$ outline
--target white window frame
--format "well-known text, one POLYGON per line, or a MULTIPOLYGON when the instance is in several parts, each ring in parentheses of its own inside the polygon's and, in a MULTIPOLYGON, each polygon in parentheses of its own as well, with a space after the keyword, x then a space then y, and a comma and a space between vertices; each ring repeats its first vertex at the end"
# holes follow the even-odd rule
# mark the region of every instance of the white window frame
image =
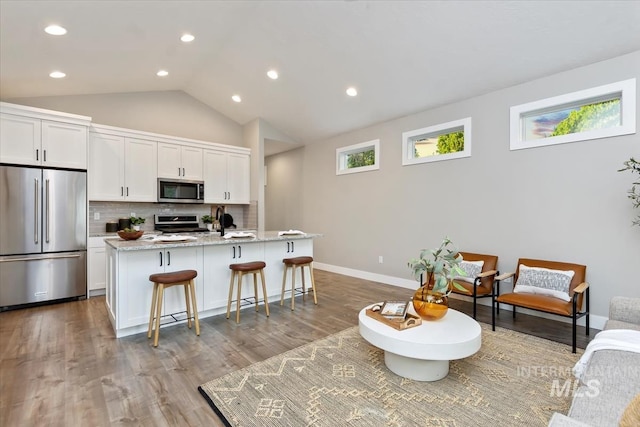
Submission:
POLYGON ((379 147, 380 140, 377 139, 336 149, 336 175, 340 175, 354 173, 365 172, 379 169, 380 162, 379 147), (371 150, 372 148, 374 151, 375 160, 373 165, 350 168, 347 167, 347 159, 348 155, 371 150))
POLYGON ((472 120, 470 116, 466 118, 452 121, 402 133, 402 165, 410 165, 449 160, 468 157, 471 157, 471 146, 472 142, 471 131, 472 120), (429 137, 434 137, 445 134, 456 132, 462 130, 464 134, 464 149, 460 152, 421 157, 415 157, 415 151, 414 144, 416 136, 429 137))
POLYGON ((636 78, 631 79, 536 101, 510 107, 510 149, 515 150, 542 147, 552 145, 597 139, 621 135, 634 134, 636 130, 636 78), (591 103, 604 101, 610 99, 620 99, 621 117, 621 125, 612 127, 545 138, 529 140, 524 140, 524 117, 554 111, 566 106, 568 108, 572 106, 587 105, 591 103))

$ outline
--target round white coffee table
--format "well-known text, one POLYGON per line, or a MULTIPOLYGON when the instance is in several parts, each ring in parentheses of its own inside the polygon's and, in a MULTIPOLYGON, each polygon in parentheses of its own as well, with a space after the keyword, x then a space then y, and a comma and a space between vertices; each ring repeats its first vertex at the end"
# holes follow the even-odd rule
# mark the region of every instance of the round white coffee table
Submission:
POLYGON ((443 378, 448 374, 450 360, 461 359, 475 354, 481 348, 481 327, 473 318, 450 308, 444 317, 435 321, 424 320, 420 326, 400 331, 393 328, 366 315, 366 310, 374 305, 370 305, 359 312, 359 332, 365 340, 384 351, 386 367, 397 375, 419 381, 435 381, 443 378))

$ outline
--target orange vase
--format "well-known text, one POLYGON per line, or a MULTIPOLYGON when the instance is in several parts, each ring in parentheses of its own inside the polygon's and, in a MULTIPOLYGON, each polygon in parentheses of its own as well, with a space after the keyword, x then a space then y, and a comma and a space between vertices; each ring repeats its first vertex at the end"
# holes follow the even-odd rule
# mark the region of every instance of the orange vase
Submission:
POLYGON ((415 292, 412 302, 416 312, 423 320, 437 320, 445 316, 448 309, 448 297, 442 293, 434 292, 428 288, 428 285, 424 285, 415 292))

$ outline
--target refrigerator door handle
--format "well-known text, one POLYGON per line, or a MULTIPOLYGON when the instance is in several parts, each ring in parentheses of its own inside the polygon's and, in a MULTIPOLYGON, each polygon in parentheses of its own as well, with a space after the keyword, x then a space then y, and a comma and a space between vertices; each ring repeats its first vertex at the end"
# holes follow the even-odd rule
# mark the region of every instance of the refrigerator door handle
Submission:
POLYGON ((35 205, 34 214, 34 243, 37 244, 39 243, 38 216, 39 206, 38 200, 38 196, 39 180, 36 178, 34 178, 34 207, 35 205))
POLYGON ((55 259, 76 258, 80 258, 81 254, 70 254, 70 255, 48 256, 44 258, 32 258, 34 257, 28 258, 0 258, 0 263, 5 262, 28 261, 39 261, 43 259, 55 259))
POLYGON ((49 186, 50 180, 46 178, 46 196, 45 194, 46 202, 45 208, 46 212, 46 243, 49 243, 50 239, 50 232, 49 234, 50 228, 50 191, 49 186))

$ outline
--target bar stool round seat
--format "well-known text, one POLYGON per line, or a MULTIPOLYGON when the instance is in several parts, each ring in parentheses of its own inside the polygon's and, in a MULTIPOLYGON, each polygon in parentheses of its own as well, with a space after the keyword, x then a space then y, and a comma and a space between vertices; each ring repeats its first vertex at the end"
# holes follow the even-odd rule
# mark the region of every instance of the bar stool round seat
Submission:
POLYGON ((261 279, 263 298, 265 308, 266 316, 270 317, 264 273, 264 268, 266 267, 266 263, 262 261, 254 261, 252 262, 230 264, 229 267, 232 272, 229 289, 229 293, 226 317, 229 320, 234 287, 237 281, 236 317, 236 323, 240 323, 240 308, 242 299, 241 294, 243 275, 252 274, 253 276, 255 311, 259 310, 258 302, 259 303, 257 283, 257 275, 259 274, 261 279))
POLYGON ((281 307, 284 302, 284 296, 287 291, 285 290, 286 286, 286 279, 289 268, 291 270, 291 310, 294 310, 295 306, 295 293, 296 289, 295 285, 296 269, 300 267, 300 271, 302 280, 302 294, 304 300, 306 293, 305 275, 304 268, 308 267, 311 281, 311 289, 313 294, 314 304, 317 304, 317 297, 313 272, 313 257, 309 256, 298 256, 300 257, 284 258, 283 262, 285 266, 283 274, 281 297, 281 307))
POLYGON ((149 276, 149 280, 154 284, 148 332, 148 338, 151 338, 155 319, 154 347, 158 346, 160 323, 164 293, 164 289, 178 285, 184 286, 186 309, 188 329, 192 327, 192 314, 194 319, 196 335, 199 336, 200 332, 198 315, 194 280, 197 276, 197 271, 193 270, 181 270, 181 271, 162 273, 156 273, 149 276))

